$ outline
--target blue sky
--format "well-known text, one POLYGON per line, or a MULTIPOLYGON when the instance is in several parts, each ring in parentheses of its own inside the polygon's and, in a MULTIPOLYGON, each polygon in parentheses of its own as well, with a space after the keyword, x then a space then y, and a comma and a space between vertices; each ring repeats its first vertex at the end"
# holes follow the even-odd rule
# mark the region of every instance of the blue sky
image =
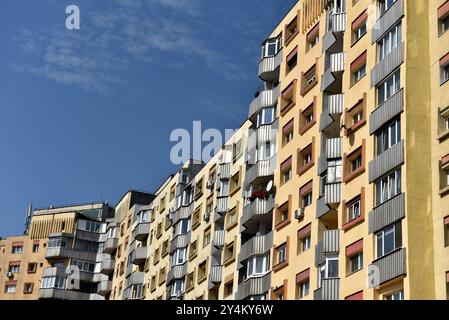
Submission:
POLYGON ((2 0, 0 4, 2 15, 0 22, 0 111, 0 236, 20 234, 23 230, 23 217, 29 202, 37 207, 108 200, 113 204, 129 189, 153 191, 177 167, 171 164, 169 156, 173 143, 169 141, 171 131, 177 128, 191 129, 193 120, 201 120, 203 128, 236 128, 244 121, 253 93, 261 84, 256 77, 260 44, 295 1, 291 0, 113 0, 103 1, 81 0, 2 0), (70 31, 65 28, 65 7, 71 4, 79 5, 81 12, 81 30, 70 31))

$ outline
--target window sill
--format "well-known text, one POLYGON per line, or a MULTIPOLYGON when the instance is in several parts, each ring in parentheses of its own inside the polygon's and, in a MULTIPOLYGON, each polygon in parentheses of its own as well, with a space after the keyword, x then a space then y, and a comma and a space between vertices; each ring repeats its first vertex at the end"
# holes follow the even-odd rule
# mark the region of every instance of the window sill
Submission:
POLYGON ((443 188, 439 191, 439 195, 442 197, 449 193, 449 186, 447 186, 443 188))
POLYGON ((314 120, 310 122, 305 125, 301 128, 299 130, 299 134, 302 135, 306 133, 316 122, 316 120, 314 120))
POLYGON ((346 274, 346 277, 348 277, 357 273, 363 270, 363 267, 360 268, 360 269, 350 272, 346 274))
POLYGON ((236 227, 238 224, 238 222, 234 222, 233 224, 229 225, 226 226, 226 231, 229 231, 236 227))
POLYGON ((234 262, 235 262, 235 257, 231 257, 233 258, 229 258, 223 262, 224 266, 228 266, 234 262))
POLYGON ((347 183, 353 180, 358 177, 365 172, 365 168, 363 167, 361 167, 356 170, 345 176, 343 179, 344 182, 347 183))
POLYGON ((275 230, 278 231, 285 227, 285 226, 289 225, 291 221, 290 218, 288 218, 280 222, 275 225, 275 230))
POLYGON ((345 129, 345 135, 348 136, 355 133, 356 131, 366 124, 366 120, 364 118, 349 128, 345 129))
POLYGON ((305 165, 301 166, 303 167, 298 167, 297 174, 300 176, 306 172, 311 168, 313 167, 315 163, 314 162, 313 160, 311 161, 305 165))
POLYGON ((442 86, 449 82, 449 78, 447 79, 446 79, 440 83, 440 86, 442 86))
POLYGON ((346 232, 363 222, 365 220, 363 215, 361 215, 361 216, 342 225, 342 229, 345 233, 346 232))
POLYGON ((353 47, 363 39, 367 33, 366 31, 361 37, 353 41, 351 45, 351 49, 353 47))
POLYGON ((318 80, 316 79, 311 83, 302 88, 301 87, 301 91, 300 93, 302 97, 303 95, 303 97, 309 92, 318 84, 318 80))
POLYGON ((281 116, 285 116, 288 112, 289 111, 294 107, 296 103, 294 102, 290 102, 290 103, 282 108, 280 112, 281 114, 281 116))
POLYGON ((444 132, 439 135, 438 134, 437 140, 438 138, 439 142, 441 142, 447 139, 448 137, 449 139, 449 130, 448 130, 444 132))
POLYGON ((277 272, 283 269, 288 266, 288 261, 286 261, 288 260, 284 261, 275 265, 272 269, 273 269, 273 272, 277 272))
POLYGON ((233 190, 229 192, 229 197, 231 197, 237 193, 241 188, 239 185, 238 187, 233 189, 233 190))
POLYGON ((204 282, 207 278, 207 276, 202 277, 204 278, 198 279, 197 284, 199 285, 204 282))
POLYGON ((289 37, 285 39, 284 44, 284 46, 288 46, 299 33, 299 30, 296 31, 289 36, 289 37))

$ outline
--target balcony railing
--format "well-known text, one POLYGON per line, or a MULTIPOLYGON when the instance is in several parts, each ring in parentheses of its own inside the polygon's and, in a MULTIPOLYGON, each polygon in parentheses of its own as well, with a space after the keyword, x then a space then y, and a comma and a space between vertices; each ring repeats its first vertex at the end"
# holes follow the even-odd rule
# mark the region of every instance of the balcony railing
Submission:
POLYGON ((283 56, 283 49, 281 49, 273 56, 266 57, 261 60, 259 64, 259 69, 258 74, 261 79, 265 81, 270 80, 275 80, 279 75, 279 68, 282 62, 283 56))
POLYGON ((100 272, 106 275, 109 275, 113 273, 115 266, 115 260, 109 259, 102 261, 101 264, 100 272))
POLYGON ((118 244, 118 238, 108 238, 105 242, 103 252, 107 253, 108 254, 113 254, 117 248, 118 244))
POLYGON ((241 247, 239 255, 239 261, 241 262, 245 260, 254 255, 258 255, 263 254, 269 252, 273 245, 273 233, 271 232, 265 235, 259 235, 255 236, 243 244, 241 247))
POLYGON ((401 89, 382 104, 377 107, 370 115, 370 134, 373 134, 375 132, 385 124, 398 115, 404 110, 404 94, 403 89, 401 89))
POLYGON ((395 222, 400 220, 405 217, 405 194, 401 193, 376 207, 370 212, 369 217, 369 233, 371 234, 380 230, 387 226, 392 224, 395 222))
POLYGON ((376 66, 372 69, 371 74, 371 87, 373 88, 379 84, 383 80, 395 70, 404 62, 404 45, 402 41, 399 45, 382 60, 378 62, 376 66))
POLYGON ((209 281, 212 283, 220 283, 222 280, 222 274, 223 266, 219 265, 215 266, 211 266, 209 278, 209 281))
POLYGON ((189 231, 189 233, 176 236, 172 241, 171 239, 170 248, 170 253, 171 253, 177 249, 182 248, 184 248, 188 246, 190 242, 191 237, 191 233, 189 231))
POLYGON ((339 300, 339 278, 329 278, 327 279, 322 279, 321 282, 321 287, 318 289, 314 291, 314 300, 339 300))
POLYGON ((222 213, 227 212, 228 208, 227 204, 228 202, 228 197, 226 196, 224 197, 217 197, 217 203, 216 210, 218 213, 222 213))
POLYGON ((256 295, 260 295, 268 293, 270 289, 271 285, 271 273, 269 273, 262 277, 246 279, 246 280, 238 285, 237 300, 243 300, 251 296, 256 295))
POLYGON ((144 272, 132 272, 127 281, 127 287, 134 285, 143 284, 144 282, 144 272))
POLYGON ((336 204, 341 202, 341 183, 326 183, 324 189, 324 202, 327 204, 336 204))
POLYGON ((131 254, 131 263, 138 265, 140 265, 144 264, 147 257, 148 249, 147 247, 138 247, 134 249, 131 254))
POLYGON ((401 19, 404 15, 404 0, 396 0, 392 6, 380 17, 374 25, 372 29, 372 45, 376 42, 401 19))
POLYGON ((368 267, 371 273, 369 277, 369 287, 372 288, 378 287, 381 284, 395 278, 406 274, 406 261, 405 248, 401 248, 394 251, 384 256, 373 261, 373 263, 368 267))
POLYGON ((176 279, 181 279, 186 275, 188 270, 187 267, 187 263, 183 263, 185 264, 172 266, 167 275, 167 283, 169 283, 176 279))
POLYGON ((98 294, 81 292, 62 289, 54 288, 40 288, 39 291, 39 299, 63 300, 104 300, 105 298, 98 294))
POLYGON ((249 107, 249 118, 253 117, 253 115, 260 111, 263 108, 274 106, 277 104, 279 96, 280 96, 280 85, 279 85, 272 89, 266 90, 265 90, 259 93, 257 97, 252 101, 249 107))
POLYGON ((333 32, 345 32, 346 28, 346 12, 342 12, 340 13, 334 13, 332 19, 333 19, 332 26, 333 32))
POLYGON ((391 147, 373 159, 369 164, 369 182, 371 183, 390 171, 395 168, 404 163, 404 141, 402 140, 391 147))
POLYGON ((112 290, 112 281, 108 280, 104 280, 100 282, 99 282, 97 290, 98 294, 104 296, 108 295, 112 290))
POLYGON ((246 205, 243 209, 243 214, 241 219, 241 223, 244 224, 248 221, 254 217, 254 218, 261 217, 259 216, 270 214, 274 208, 274 197, 273 195, 269 195, 267 199, 263 199, 257 198, 253 200, 250 204, 246 205))
POLYGON ((143 241, 144 240, 148 237, 150 230, 150 222, 140 222, 142 223, 138 223, 133 231, 133 238, 139 241, 143 241))
POLYGON ((250 183, 255 181, 257 178, 268 177, 272 176, 274 174, 276 167, 276 160, 277 156, 275 155, 270 159, 264 160, 260 160, 258 161, 247 170, 246 175, 246 183, 250 183))
POLYGON ((279 121, 277 118, 273 123, 265 125, 262 125, 257 128, 257 141, 259 144, 265 142, 272 141, 276 141, 279 129, 279 121))
POLYGON ((324 195, 318 198, 317 203, 316 218, 318 219, 326 214, 330 211, 331 211, 331 208, 326 204, 324 195))
POLYGON ((219 167, 219 176, 220 180, 226 180, 230 178, 230 163, 221 163, 219 167))
POLYGON ((343 138, 339 137, 337 138, 327 139, 326 142, 326 155, 328 159, 337 158, 341 158, 342 156, 342 139, 343 138))
POLYGON ((215 230, 214 232, 213 245, 216 247, 223 247, 225 243, 225 230, 215 230))

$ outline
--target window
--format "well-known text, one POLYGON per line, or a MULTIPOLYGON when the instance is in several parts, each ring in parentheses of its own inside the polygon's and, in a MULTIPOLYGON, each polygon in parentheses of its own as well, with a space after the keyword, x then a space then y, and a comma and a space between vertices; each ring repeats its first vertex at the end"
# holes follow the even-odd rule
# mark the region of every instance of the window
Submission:
POLYGON ((195 273, 193 272, 189 274, 188 274, 186 278, 186 291, 189 291, 193 289, 195 284, 195 273))
POLYGON ((289 201, 288 201, 281 205, 280 205, 276 211, 275 218, 275 224, 277 229, 281 228, 283 226, 289 222, 290 218, 290 214, 289 201))
POLYGON ((224 286, 224 297, 228 297, 228 296, 232 295, 233 291, 233 280, 229 280, 231 281, 226 282, 224 286))
POLYGON ((346 110, 345 115, 345 135, 348 136, 356 131, 360 127, 365 124, 366 109, 366 105, 367 93, 363 93, 363 98, 358 101, 354 106, 346 110))
POLYGON ((37 269, 37 263, 28 263, 28 265, 27 272, 30 273, 35 273, 37 269))
POLYGON ((271 38, 265 41, 265 42, 262 46, 261 59, 274 56, 279 52, 282 47, 282 37, 280 36, 276 38, 271 38))
POLYGON ((438 134, 439 134, 438 138, 440 142, 447 137, 447 133, 449 133, 449 107, 445 107, 447 108, 439 108, 438 113, 439 123, 438 134))
POLYGON ((193 200, 193 195, 194 193, 192 188, 191 187, 187 187, 182 194, 182 206, 186 206, 190 205, 190 204, 193 200))
POLYGON ((62 277, 57 277, 54 276, 50 277, 43 277, 41 283, 41 288, 45 289, 46 288, 53 288, 64 289, 65 287, 65 279, 62 277))
POLYGON ((360 217, 361 215, 361 196, 359 196, 354 200, 353 200, 346 205, 346 222, 350 222, 360 217))
POLYGON ((397 0, 378 0, 379 12, 381 17, 396 1, 397 0))
POLYGON ((349 272, 352 273, 353 273, 363 268, 363 253, 361 252, 359 253, 357 253, 350 257, 349 258, 349 272))
POLYGON ((438 18, 439 30, 439 34, 440 36, 446 32, 449 28, 449 1, 446 1, 444 4, 439 7, 437 12, 438 18))
POLYGON ((195 199, 198 199, 203 193, 203 185, 204 179, 202 178, 198 181, 196 182, 195 187, 195 199))
POLYGON ((4 292, 7 294, 12 294, 16 293, 16 284, 7 284, 6 283, 4 292))
POLYGON ((176 297, 182 294, 184 290, 184 281, 182 280, 175 280, 171 288, 171 295, 172 297, 176 297))
POLYGON ((352 84, 356 83, 360 80, 366 75, 367 51, 365 51, 351 63, 350 67, 352 75, 352 84))
POLYGON ((336 183, 341 182, 342 174, 342 161, 341 159, 337 159, 335 160, 329 160, 328 163, 328 167, 326 179, 326 183, 336 183))
POLYGON ((15 273, 19 273, 20 271, 20 262, 10 262, 9 265, 8 272, 15 273))
POLYGON ((299 149, 298 156, 297 171, 298 175, 301 175, 310 169, 314 164, 314 136, 312 139, 312 143, 300 150, 299 149))
POLYGON ((307 107, 307 108, 302 111, 300 111, 299 124, 299 132, 302 136, 310 127, 312 127, 315 122, 315 108, 316 98, 314 98, 314 102, 307 107))
POLYGON ((202 207, 198 207, 193 213, 192 216, 192 229, 196 229, 200 224, 201 208, 202 207))
POLYGON ((387 201, 393 197, 401 193, 401 173, 400 169, 399 169, 381 178, 375 182, 376 192, 376 205, 379 205, 387 201))
POLYGON ((13 245, 12 248, 12 254, 21 254, 23 251, 23 246, 21 245, 13 245))
POLYGON ((310 249, 311 245, 311 236, 309 235, 307 236, 306 236, 302 239, 301 240, 301 251, 304 252, 310 249))
POLYGON ((238 158, 242 155, 242 139, 240 139, 240 140, 234 143, 233 142, 232 149, 232 157, 234 164, 238 158))
POLYGON ((285 28, 285 45, 288 45, 298 33, 298 17, 295 17, 285 28))
POLYGON ((239 171, 231 177, 230 184, 230 194, 234 194, 236 191, 240 189, 240 171, 239 171))
POLYGON ((401 138, 401 131, 400 120, 398 119, 392 122, 381 129, 376 135, 376 155, 379 155, 386 151, 396 144, 400 142, 401 138))
POLYGON ((151 211, 152 210, 141 210, 143 211, 139 211, 136 215, 136 222, 139 223, 145 223, 150 221, 151 211))
POLYGON ((319 23, 313 27, 308 33, 306 37, 306 52, 307 52, 316 46, 319 42, 319 23))
POLYGON ((262 143, 261 143, 256 150, 257 161, 262 161, 271 159, 274 156, 275 152, 275 143, 273 143, 269 141, 266 142, 262 143))
POLYGON ((311 225, 310 223, 298 231, 298 235, 297 236, 298 240, 297 253, 300 254, 304 252, 309 250, 311 246, 311 225))
POLYGON ((224 252, 224 260, 225 264, 233 261, 235 256, 234 257, 235 253, 234 242, 232 242, 230 243, 225 245, 224 252))
POLYGON ((379 258, 388 254, 389 253, 402 246, 402 242, 401 223, 399 222, 386 228, 375 234, 376 244, 376 257, 379 258))
POLYGON ((291 119, 282 129, 282 145, 284 146, 290 142, 293 138, 294 124, 294 119, 291 119))
POLYGON ((296 102, 296 79, 295 79, 282 91, 281 95, 280 108, 280 112, 282 116, 286 114, 290 109, 292 109, 296 102))
POLYGON ((186 261, 186 257, 187 249, 185 248, 182 248, 175 250, 172 256, 172 265, 181 265, 185 263, 186 261))
POLYGON ((142 299, 143 293, 143 285, 141 284, 135 284, 131 286, 131 299, 135 300, 138 299, 142 299))
POLYGON ((302 73, 301 90, 301 95, 304 96, 317 84, 318 80, 317 81, 316 68, 316 64, 309 69, 309 70, 304 73, 302 73))
POLYGON ((102 223, 94 221, 87 221, 81 220, 80 219, 79 224, 80 229, 82 229, 86 231, 98 233, 102 232, 102 223))
POLYGON ((445 156, 440 160, 440 193, 441 195, 445 194, 448 190, 449 184, 449 154, 445 156))
POLYGON ((39 243, 34 243, 32 247, 32 251, 33 253, 37 253, 39 250, 39 243))
POLYGON ((211 229, 209 228, 205 230, 203 236, 203 247, 204 247, 210 244, 211 238, 211 229))
POLYGON ((198 250, 198 243, 196 239, 195 241, 190 244, 189 251, 189 259, 194 259, 192 258, 196 257, 198 250))
POLYGON ((158 280, 158 284, 161 285, 166 281, 166 276, 167 278, 166 271, 166 267, 164 267, 159 270, 158 280))
POLYGON ((353 38, 353 43, 354 43, 361 39, 367 32, 367 23, 368 13, 366 10, 353 21, 351 26, 353 38))
POLYGON ((400 90, 400 70, 397 70, 396 72, 384 81, 377 87, 378 99, 378 104, 381 105, 396 93, 400 90))
POLYGON ((174 199, 176 195, 176 187, 174 184, 170 189, 169 199, 170 201, 174 199))
POLYGON ((338 278, 339 271, 338 268, 338 256, 334 256, 330 257, 327 257, 325 262, 320 268, 319 266, 318 279, 318 285, 321 289, 322 284, 321 280, 326 279, 334 278, 338 278))
POLYGON ((296 48, 292 50, 292 52, 287 55, 286 60, 286 74, 288 74, 291 70, 295 68, 298 62, 298 47, 296 47, 296 48))
POLYGON ((150 290, 152 291, 156 290, 156 277, 155 275, 151 277, 150 290))
POLYGON ((303 206, 304 208, 310 206, 312 203, 312 192, 307 193, 304 197, 303 195, 302 200, 303 206))
POLYGON ((268 108, 263 108, 257 115, 257 127, 261 126, 262 125, 266 125, 270 124, 274 121, 276 116, 275 111, 275 107, 266 107, 268 108))
POLYGON ((399 46, 402 40, 401 22, 395 26, 384 36, 377 42, 378 50, 378 61, 382 60, 390 53, 396 48, 399 46))
POLYGON ((33 291, 34 283, 25 283, 24 285, 24 289, 23 293, 26 294, 31 294, 33 291))
POLYGON ((282 163, 280 168, 281 174, 281 184, 284 184, 289 181, 292 177, 292 157, 290 157, 282 163))
POLYGON ((198 284, 204 281, 207 277, 207 260, 204 261, 198 265, 198 274, 197 278, 198 280, 198 284))
POLYGON ((189 232, 190 230, 190 220, 188 219, 180 219, 174 226, 174 234, 175 236, 185 234, 189 232))
POLYGON ((276 265, 278 265, 283 263, 287 261, 287 247, 286 242, 275 249, 276 259, 276 265))
POLYGON ((161 198, 159 206, 159 212, 161 213, 165 211, 166 207, 166 195, 165 195, 161 198))
POLYGON ((95 270, 95 263, 88 262, 79 260, 72 259, 71 263, 71 267, 72 266, 78 267, 79 271, 85 272, 89 272, 93 273, 95 270))
POLYGON ((403 292, 402 290, 384 296, 384 300, 403 300, 403 292))
POLYGON ((269 255, 267 254, 268 255, 264 255, 254 256, 250 257, 247 262, 247 277, 257 277, 265 275, 269 270, 269 255))
POLYGON ((154 252, 153 260, 153 264, 155 265, 159 262, 160 252, 159 248, 156 248, 154 252))
POLYGON ((362 146, 361 146, 348 155, 344 154, 345 162, 345 172, 344 180, 346 183, 350 181, 360 175, 364 170, 364 164, 365 144, 365 140, 362 140, 362 146))
POLYGON ((441 77, 440 81, 441 85, 445 83, 449 80, 449 53, 444 56, 444 57, 440 59, 440 71, 441 77))
POLYGON ((235 207, 229 211, 228 212, 226 216, 226 227, 228 230, 236 226, 238 221, 236 220, 238 219, 237 212, 237 208, 235 207))

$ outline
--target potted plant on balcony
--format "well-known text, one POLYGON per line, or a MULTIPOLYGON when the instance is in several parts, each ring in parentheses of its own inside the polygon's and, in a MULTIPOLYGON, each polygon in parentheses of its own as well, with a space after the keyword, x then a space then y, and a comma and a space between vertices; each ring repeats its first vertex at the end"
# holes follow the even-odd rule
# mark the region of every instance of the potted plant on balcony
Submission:
POLYGON ((253 191, 249 197, 248 198, 249 201, 252 202, 256 199, 260 199, 264 200, 268 199, 269 193, 264 189, 260 189, 253 191))

